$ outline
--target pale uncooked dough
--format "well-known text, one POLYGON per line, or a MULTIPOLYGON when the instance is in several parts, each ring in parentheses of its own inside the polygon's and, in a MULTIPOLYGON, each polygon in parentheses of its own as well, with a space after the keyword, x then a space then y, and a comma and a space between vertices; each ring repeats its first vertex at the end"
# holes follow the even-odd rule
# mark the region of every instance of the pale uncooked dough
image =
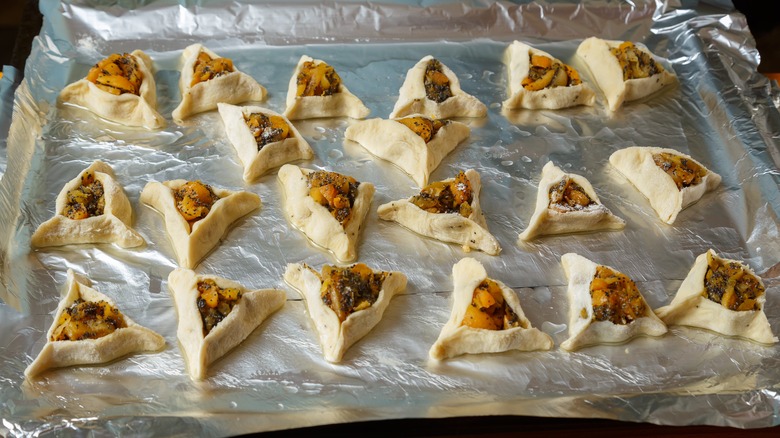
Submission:
POLYGON ((587 179, 579 175, 564 172, 549 161, 542 170, 542 177, 538 185, 536 207, 527 227, 519 236, 520 241, 528 241, 539 235, 547 235, 599 230, 621 229, 625 228, 625 221, 611 213, 600 201, 592 186, 587 179), (596 203, 580 210, 575 210, 563 212, 550 208, 550 189, 567 177, 583 188, 586 194, 596 203))
POLYGON ((127 315, 123 314, 127 327, 117 329, 108 335, 95 339, 52 341, 51 337, 58 324, 61 314, 78 299, 90 302, 106 301, 110 306, 117 308, 116 304, 108 297, 92 288, 90 280, 75 273, 69 269, 67 275, 67 280, 65 294, 60 301, 54 315, 54 320, 46 335, 47 342, 36 358, 25 370, 25 377, 30 379, 49 369, 77 365, 87 365, 105 363, 132 353, 160 351, 165 345, 165 339, 155 332, 136 323, 127 315))
MULTIPOLYGON (((428 143, 408 127, 394 119, 385 120, 377 118, 356 123, 348 127, 345 133, 345 138, 358 143, 376 156, 394 164, 410 175, 421 188, 427 185, 430 174, 451 151, 471 134, 469 127, 462 123, 454 121, 448 121, 438 131, 428 143)), ((426 117, 419 114, 414 114, 407 117, 426 117)))
POLYGON ((38 247, 60 246, 71 244, 100 243, 114 243, 123 248, 140 246, 144 244, 144 239, 130 227, 132 220, 132 209, 130 203, 121 186, 115 181, 112 168, 107 164, 99 160, 94 162, 77 176, 66 184, 57 196, 55 203, 55 216, 40 225, 31 237, 31 246, 38 247), (78 188, 81 184, 82 176, 86 171, 94 174, 95 179, 103 185, 104 195, 104 211, 102 215, 75 220, 63 215, 66 205, 68 191, 78 188))
MULTIPOLYGON (((499 243, 489 231, 479 203, 479 194, 481 187, 480 175, 475 171, 470 169, 464 172, 471 185, 473 197, 471 205, 472 214, 467 218, 457 213, 431 213, 421 209, 411 202, 411 198, 395 201, 379 206, 378 211, 379 217, 384 220, 394 221, 419 234, 446 242, 456 243, 468 248, 478 249, 492 255, 498 255, 501 250, 499 243)), ((444 181, 453 181, 453 177, 444 181)))
POLYGON ((369 209, 375 189, 372 183, 360 182, 357 195, 352 206, 352 215, 345 229, 326 207, 314 201, 309 194, 307 175, 314 171, 286 163, 278 172, 278 177, 285 195, 285 212, 290 223, 305 234, 313 243, 329 251, 341 262, 350 262, 357 258, 356 246, 361 228, 369 209))
MULTIPOLYGON (((368 308, 352 313, 341 323, 336 313, 322 301, 321 294, 322 279, 318 273, 305 264, 288 264, 283 279, 290 285, 299 291, 305 300, 309 314, 318 333, 319 339, 323 352, 324 358, 330 362, 340 362, 344 354, 349 347, 366 335, 381 319, 384 312, 393 296, 405 290, 407 282, 407 278, 403 273, 394 271, 388 273, 382 284, 377 300, 368 308)), ((377 273, 384 271, 373 271, 377 273)))
POLYGON ((648 200, 662 221, 670 224, 674 223, 680 211, 699 200, 705 193, 714 189, 721 182, 721 177, 708 169, 699 162, 689 156, 672 149, 653 147, 640 147, 636 146, 619 150, 610 155, 609 162, 635 186, 648 200), (680 189, 678 189, 672 177, 654 163, 653 155, 659 153, 670 153, 691 160, 706 170, 706 174, 698 184, 680 189))
POLYGON ((198 43, 185 47, 182 56, 182 65, 179 86, 182 101, 172 113, 174 120, 180 121, 198 113, 215 109, 218 103, 236 104, 248 101, 263 101, 266 96, 266 89, 250 76, 240 71, 234 65, 234 71, 191 86, 194 74, 194 66, 200 53, 204 52, 213 59, 221 57, 216 53, 198 43))
POLYGON ((254 181, 270 170, 289 162, 299 160, 311 159, 314 155, 313 151, 306 140, 286 117, 268 109, 256 106, 246 106, 242 107, 220 103, 218 109, 224 124, 226 134, 244 165, 243 179, 248 182, 254 181), (245 121, 245 117, 255 113, 260 113, 270 116, 277 116, 282 117, 290 128, 291 135, 284 140, 266 144, 258 151, 257 141, 245 121))
POLYGON ((144 127, 148 129, 159 129, 166 126, 165 120, 157 111, 156 86, 151 58, 140 50, 136 50, 131 53, 143 75, 143 79, 139 91, 139 95, 128 93, 114 95, 99 88, 93 83, 84 78, 65 87, 61 92, 58 98, 60 102, 69 103, 86 108, 101 117, 127 126, 144 127))
POLYGON ((399 96, 389 118, 397 118, 412 114, 419 114, 438 119, 454 117, 484 117, 487 113, 487 107, 475 97, 465 92, 461 88, 459 79, 452 70, 441 62, 442 70, 449 80, 452 96, 440 103, 434 101, 427 98, 424 83, 425 73, 428 62, 434 58, 430 55, 423 58, 408 71, 404 82, 399 91, 399 96))
POLYGON ((199 380, 205 378, 208 365, 223 356, 249 336, 267 317, 283 306, 286 300, 285 291, 275 289, 249 290, 234 281, 210 275, 200 275, 189 269, 177 268, 168 275, 168 288, 174 300, 178 317, 177 335, 187 367, 187 371, 192 378, 199 380), (203 332, 203 320, 196 303, 200 295, 197 287, 198 283, 207 280, 212 280, 221 288, 235 288, 241 291, 241 296, 228 315, 221 321, 204 337, 203 332))
POLYGON ((635 44, 637 48, 647 53, 664 67, 664 71, 646 78, 623 80, 623 71, 617 58, 611 53, 610 49, 620 46, 624 41, 616 41, 604 40, 594 37, 590 37, 583 41, 577 49, 577 55, 582 58, 605 97, 607 101, 607 107, 612 111, 616 111, 625 102, 636 100, 654 93, 667 86, 676 83, 677 79, 668 65, 664 65, 645 47, 640 44, 635 44))
POLYGON ((503 104, 503 108, 514 109, 524 108, 529 109, 558 109, 581 105, 593 105, 595 101, 595 93, 586 82, 582 82, 578 85, 550 87, 535 91, 528 90, 522 86, 522 81, 528 76, 530 68, 530 55, 541 55, 552 59, 554 63, 564 64, 562 61, 543 51, 539 50, 519 41, 514 41, 506 51, 508 69, 509 97, 503 104))
POLYGON ((219 198, 213 205, 206 217, 194 223, 190 233, 190 226, 175 206, 174 192, 188 181, 182 179, 162 182, 148 182, 141 193, 140 200, 164 215, 166 229, 175 252, 180 267, 193 268, 215 247, 231 225, 241 217, 260 207, 261 202, 259 196, 253 193, 244 191, 232 191, 211 186, 214 192, 219 198))
POLYGON ((754 273, 750 267, 738 261, 719 257, 711 248, 707 253, 700 254, 670 304, 656 310, 657 316, 668 325, 681 325, 702 328, 729 336, 736 336, 766 344, 778 343, 778 338, 774 336, 764 310, 764 305, 766 301, 766 292, 756 299, 759 310, 736 311, 728 309, 702 295, 705 291, 704 281, 708 268, 707 254, 717 259, 738 263, 758 279, 759 283, 763 286, 761 278, 754 273))
MULTIPOLYGON (((590 285, 596 274, 597 264, 586 258, 574 253, 567 253, 560 258, 569 283, 567 291, 569 303, 569 338, 561 344, 561 348, 568 351, 572 351, 583 347, 597 344, 620 343, 625 342, 639 335, 660 336, 667 332, 667 328, 664 324, 653 312, 649 305, 645 301, 646 311, 644 315, 624 325, 614 323, 608 320, 602 321, 596 321, 593 317, 594 313, 590 291, 590 285)), ((617 270, 609 268, 618 274, 617 270)))
POLYGON ((500 287, 506 304, 517 314, 521 326, 502 330, 493 330, 470 327, 462 324, 468 307, 472 302, 474 290, 487 278, 487 272, 477 260, 470 258, 464 258, 454 265, 452 269, 453 285, 453 304, 450 318, 442 329, 438 338, 429 351, 429 355, 432 359, 441 360, 451 357, 464 354, 494 353, 512 350, 528 351, 541 350, 550 350, 554 344, 552 338, 544 332, 532 327, 530 322, 525 316, 515 292, 500 281, 494 280, 500 287))

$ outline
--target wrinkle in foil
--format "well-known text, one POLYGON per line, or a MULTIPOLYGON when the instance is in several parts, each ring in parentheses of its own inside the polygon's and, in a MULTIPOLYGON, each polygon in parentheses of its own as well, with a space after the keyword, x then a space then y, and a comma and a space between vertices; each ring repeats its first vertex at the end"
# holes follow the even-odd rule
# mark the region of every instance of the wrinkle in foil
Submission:
POLYGON ((699 423, 753 428, 777 424, 779 349, 674 326, 662 339, 640 338, 621 346, 598 346, 567 354, 557 347, 567 338, 568 306, 560 255, 573 251, 632 276, 653 309, 669 303, 696 256, 711 247, 726 257, 741 259, 766 276, 768 318, 776 332, 780 329, 777 139, 778 115, 765 81, 756 76, 757 55, 743 16, 736 13, 705 15, 670 2, 511 3, 507 2, 331 3, 314 7, 305 2, 276 5, 210 2, 198 7, 177 2, 137 2, 138 9, 46 0, 40 3, 47 21, 28 61, 26 79, 16 96, 14 125, 9 136, 8 170, 0 184, 3 279, 0 291, 0 415, 4 420, 0 430, 18 436, 54 430, 132 431, 145 436, 187 433, 215 436, 374 419, 495 414, 598 417, 669 424, 699 423), (178 102, 179 51, 191 42, 202 42, 266 86, 270 94, 263 106, 282 112, 290 73, 302 53, 330 62, 375 118, 389 115, 408 68, 431 53, 457 73, 464 90, 480 98, 490 109, 485 119, 467 119, 472 134, 432 173, 432 180, 448 178, 459 169, 478 169, 484 183, 480 199, 490 229, 504 249, 498 258, 421 237, 376 215, 377 205, 413 195, 418 189, 406 174, 343 137, 349 118, 293 122, 315 150, 316 160, 296 164, 346 173, 376 185, 376 193, 358 247, 360 261, 382 269, 403 271, 410 279, 406 292, 392 301, 379 325, 347 351, 342 364, 326 363, 300 295, 280 280, 286 264, 303 262, 318 268, 334 259, 312 245, 284 219, 282 194, 274 173, 250 185, 241 180, 241 167, 216 111, 198 115, 179 127, 169 119, 178 102), (233 351, 210 367, 207 380, 193 383, 186 374, 176 338, 176 314, 167 289, 167 274, 177 266, 159 214, 138 201, 145 183, 176 178, 199 179, 230 189, 256 192, 263 205, 239 221, 196 271, 231 278, 250 288, 281 287, 289 300, 233 351), (594 80, 574 56, 578 43, 594 29, 601 29, 603 37, 639 40, 668 60, 681 81, 678 87, 627 105, 611 117, 601 104, 558 111, 502 111, 507 76, 502 53, 512 38, 523 39, 577 67, 589 83, 594 80), (21 373, 41 348, 69 268, 84 273, 130 317, 163 335, 168 343, 161 353, 134 355, 102 366, 65 368, 26 382, 21 373), (530 323, 554 337, 553 351, 464 356, 437 364, 429 362, 426 355, 450 313, 451 266, 465 255, 479 259, 490 275, 515 289, 530 323), (110 164, 134 208, 135 226, 148 244, 128 251, 110 245, 29 250, 29 237, 36 226, 54 214, 53 202, 62 185, 98 158, 110 164), (84 76, 91 65, 108 53, 142 48, 155 59, 159 109, 169 120, 167 129, 153 132, 110 124, 79 108, 53 105, 60 88, 84 76), (642 195, 606 163, 611 152, 631 145, 671 147, 698 158, 724 179, 720 187, 681 213, 673 228, 660 222, 642 195), (521 245, 515 242, 533 212, 541 168, 550 159, 565 170, 588 177, 604 204, 628 222, 624 231, 545 237, 521 245), (151 32, 156 22, 179 23, 159 33, 151 32))

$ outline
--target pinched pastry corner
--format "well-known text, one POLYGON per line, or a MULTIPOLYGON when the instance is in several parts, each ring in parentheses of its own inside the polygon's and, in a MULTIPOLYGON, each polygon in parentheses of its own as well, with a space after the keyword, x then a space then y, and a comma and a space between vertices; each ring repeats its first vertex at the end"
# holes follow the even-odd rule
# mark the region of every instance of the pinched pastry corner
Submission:
POLYGON ((349 347, 362 338, 380 321, 392 297, 406 289, 407 279, 403 273, 392 271, 376 271, 363 264, 357 264, 346 267, 324 265, 321 274, 304 264, 288 264, 284 276, 285 281, 300 292, 305 300, 309 314, 318 334, 324 357, 328 362, 340 362, 344 354, 349 347))
POLYGON ((122 188, 115 180, 112 168, 107 164, 98 160, 65 185, 58 195, 55 202, 55 216, 40 225, 31 237, 31 246, 36 247, 46 247, 73 244, 112 243, 124 248, 136 247, 144 244, 144 239, 130 227, 133 215, 130 203, 122 188))
POLYGON ((182 54, 182 65, 179 83, 179 88, 182 100, 172 114, 174 120, 180 121, 198 113, 216 109, 218 103, 236 104, 248 101, 261 101, 265 99, 267 93, 265 88, 250 76, 238 70, 233 64, 231 59, 221 57, 214 52, 200 44, 196 43, 185 48, 182 54))
POLYGON ((196 380, 205 379, 209 365, 226 354, 249 336, 265 319, 284 305, 286 298, 284 291, 275 289, 249 290, 234 281, 210 275, 200 275, 189 269, 177 268, 168 275, 168 287, 177 309, 178 321, 177 335, 189 375, 196 380))
POLYGON ((182 179, 162 182, 148 182, 141 193, 140 200, 164 215, 166 229, 180 267, 193 268, 216 246, 232 224, 241 217, 260 207, 261 202, 259 196, 253 193, 244 191, 232 191, 211 186, 200 181, 188 181, 182 179))
POLYGON ((49 369, 77 365, 89 365, 105 363, 133 353, 160 351, 165 345, 165 339, 155 332, 139 325, 120 311, 112 300, 91 287, 91 283, 87 278, 79 276, 69 269, 67 275, 66 291, 54 314, 54 320, 46 335, 47 342, 36 358, 25 370, 25 377, 30 379, 49 369))
POLYGON ((157 103, 156 86, 151 58, 139 49, 129 54, 113 54, 98 63, 91 69, 86 77, 65 87, 59 95, 59 102, 72 104, 86 108, 102 118, 124 125, 152 129, 159 129, 165 127, 166 121, 157 111, 157 103))

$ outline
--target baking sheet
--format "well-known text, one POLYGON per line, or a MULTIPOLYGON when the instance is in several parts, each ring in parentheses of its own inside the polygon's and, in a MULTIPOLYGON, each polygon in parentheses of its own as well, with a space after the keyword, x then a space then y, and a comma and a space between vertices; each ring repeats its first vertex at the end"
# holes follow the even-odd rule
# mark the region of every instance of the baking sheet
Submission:
MULTIPOLYGON (((335 3, 135 2, 103 7, 99 2, 43 2, 44 28, 37 38, 14 103, 15 116, 8 142, 7 170, 0 184, 0 235, 2 270, 0 314, 0 431, 15 435, 67 430, 222 436, 268 430, 375 419, 499 414, 596 417, 667 424, 705 424, 759 427, 778 425, 779 349, 677 327, 661 339, 640 338, 621 346, 599 346, 568 354, 557 347, 567 336, 566 282, 559 256, 573 251, 632 276, 653 309, 669 302, 697 255, 712 247, 725 257, 742 259, 762 275, 767 286, 766 312, 776 334, 780 325, 780 247, 776 215, 780 212, 777 91, 755 70, 759 57, 743 16, 724 3, 596 2, 578 3, 434 2, 335 3), (430 179, 444 179, 465 168, 476 168, 484 181, 480 199, 490 230, 504 247, 500 257, 468 253, 485 265, 489 275, 514 288, 531 323, 553 336, 554 351, 464 356, 438 364, 428 363, 427 352, 450 313, 451 266, 466 255, 458 246, 421 238, 370 213, 359 246, 359 260, 377 268, 403 271, 410 278, 406 293, 394 299, 377 327, 348 351, 342 364, 325 363, 300 296, 280 279, 287 263, 302 261, 318 268, 333 257, 309 244, 283 217, 281 191, 274 174, 248 186, 240 178, 240 163, 215 112, 199 115, 182 127, 171 122, 170 113, 178 103, 178 63, 182 48, 200 41, 258 80, 271 93, 264 106, 282 112, 289 76, 302 53, 332 63, 348 87, 371 109, 371 117, 388 117, 407 69, 431 53, 458 74, 463 88, 489 105, 488 118, 463 120, 472 127, 471 137, 442 162, 430 179), (190 381, 177 345, 175 312, 165 281, 176 263, 159 214, 137 201, 145 183, 176 178, 199 179, 227 188, 259 193, 264 205, 241 221, 195 270, 230 278, 252 288, 278 287, 287 290, 288 302, 228 356, 213 365, 205 382, 190 381), (513 39, 522 39, 572 64, 592 83, 592 79, 573 56, 578 44, 598 28, 600 37, 641 41, 672 65, 681 85, 608 114, 602 104, 559 111, 503 112, 500 104, 507 96, 503 51, 513 39), (66 368, 25 383, 22 372, 41 348, 69 268, 85 274, 130 317, 164 335, 168 344, 162 353, 132 356, 103 366, 66 368), (54 199, 64 183, 97 159, 110 163, 135 209, 135 228, 147 239, 147 247, 129 251, 108 245, 29 250, 30 233, 53 214, 54 199), (141 48, 152 56, 157 68, 158 107, 170 126, 153 132, 110 124, 81 109, 53 105, 61 88, 85 75, 90 66, 110 53, 141 48), (606 164, 611 152, 632 145, 665 146, 692 155, 723 176, 721 187, 681 213, 674 227, 660 222, 643 197, 606 164), (540 238, 524 246, 515 241, 532 214, 541 167, 548 161, 589 178, 605 205, 628 222, 625 231, 540 238), (172 24, 160 33, 158 23, 172 24)), ((298 121, 294 124, 315 149, 316 159, 299 165, 342 172, 377 185, 373 206, 415 194, 417 187, 404 173, 342 138, 350 119, 298 121)))

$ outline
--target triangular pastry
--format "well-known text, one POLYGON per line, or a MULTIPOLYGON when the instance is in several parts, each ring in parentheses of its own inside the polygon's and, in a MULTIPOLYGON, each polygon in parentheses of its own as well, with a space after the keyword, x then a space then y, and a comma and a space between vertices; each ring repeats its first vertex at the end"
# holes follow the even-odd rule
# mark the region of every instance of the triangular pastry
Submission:
POLYGON ((358 122, 348 127, 345 132, 345 138, 358 143, 374 155, 396 165, 409 175, 421 187, 427 184, 430 173, 439 165, 442 160, 470 135, 470 129, 465 124, 453 121, 433 119, 417 114, 397 119, 374 119, 358 122))
POLYGON ((351 93, 343 83, 334 68, 323 61, 303 55, 300 59, 290 79, 284 115, 291 120, 347 116, 354 119, 363 119, 371 112, 364 104, 361 100, 351 93))
POLYGON ((31 246, 42 247, 90 243, 114 243, 123 248, 141 246, 145 240, 129 226, 132 221, 132 211, 130 203, 122 188, 115 180, 113 171, 109 165, 100 161, 95 161, 86 169, 65 185, 58 195, 55 202, 55 216, 38 226, 31 238, 31 246))
POLYGON ((577 55, 582 58, 605 97, 609 110, 615 111, 625 102, 642 98, 656 92, 664 87, 677 82, 676 76, 671 72, 663 67, 646 47, 627 41, 614 41, 604 40, 594 37, 590 37, 582 42, 577 49, 577 55))
POLYGON ((166 124, 165 120, 157 111, 156 85, 152 68, 153 64, 149 56, 138 49, 129 54, 113 54, 98 63, 91 69, 86 77, 65 87, 59 95, 59 100, 86 108, 101 117, 124 125, 156 129, 163 128, 166 124))
POLYGON ((667 327, 655 314, 630 278, 612 268, 594 263, 586 258, 573 253, 567 253, 562 256, 561 261, 568 280, 569 320, 569 338, 561 344, 562 349, 570 351, 594 344, 617 343, 625 342, 639 335, 660 336, 667 332, 667 327))
POLYGON ((481 187, 480 177, 476 171, 470 169, 458 173, 456 177, 433 183, 425 187, 418 195, 379 206, 378 211, 379 217, 384 220, 394 221, 419 234, 446 242, 461 244, 465 250, 474 249, 480 250, 492 255, 497 255, 501 250, 499 243, 489 231, 479 203, 479 194, 481 187))
POLYGON ((766 299, 765 287, 760 277, 753 272, 750 267, 738 261, 721 258, 711 249, 699 256, 669 305, 656 310, 656 315, 668 325, 682 325, 707 329, 728 336, 736 336, 766 344, 778 343, 778 338, 774 336, 764 311, 764 306, 766 299))
POLYGON ((119 310, 110 298, 92 288, 89 279, 77 275, 69 269, 67 275, 67 280, 65 294, 59 303, 51 326, 46 335, 47 341, 35 360, 24 371, 26 378, 31 378, 51 368, 106 363, 131 353, 160 351, 165 345, 164 338, 150 329, 140 326, 119 310))
POLYGON ((348 262, 356 259, 356 243, 364 220, 368 212, 375 189, 372 183, 356 181, 353 177, 333 172, 304 169, 294 165, 286 164, 279 169, 278 176, 285 195, 285 212, 291 224, 301 231, 315 244, 331 252, 339 261, 348 262))
POLYGON ((200 181, 188 181, 182 179, 162 182, 148 182, 141 193, 140 200, 164 215, 166 229, 175 252, 180 267, 192 268, 215 247, 231 225, 238 219, 259 207, 261 202, 259 196, 253 193, 244 191, 232 191, 211 186, 200 181))
POLYGON ((595 93, 587 84, 583 82, 575 69, 546 52, 539 50, 519 41, 514 41, 506 51, 508 70, 509 98, 503 103, 503 107, 509 109, 558 109, 581 105, 593 105, 595 100, 595 93))
POLYGON ((537 236, 609 229, 621 229, 625 227, 625 221, 614 215, 602 204, 593 188, 587 179, 579 175, 564 172, 549 161, 543 168, 541 179, 538 186, 536 207, 527 227, 519 236, 520 241, 527 241, 537 236))
POLYGON ((300 292, 305 300, 309 314, 317 331, 325 360, 332 362, 339 362, 348 348, 368 333, 381 319, 384 312, 393 296, 405 290, 407 282, 406 276, 399 272, 375 271, 364 264, 360 263, 345 267, 324 265, 320 274, 305 264, 288 264, 284 276, 285 281, 300 292))
POLYGON ((168 275, 168 288, 174 300, 178 317, 177 335, 190 377, 199 380, 205 378, 208 366, 234 348, 250 335, 266 318, 284 305, 286 298, 284 291, 275 289, 249 290, 234 281, 210 275, 199 275, 190 269, 177 268, 168 275))
POLYGON ((223 58, 200 44, 193 44, 184 49, 182 56, 182 66, 179 84, 182 101, 172 114, 174 120, 180 121, 195 114, 215 109, 220 102, 234 104, 250 101, 262 101, 266 95, 266 89, 250 76, 238 70, 230 58, 223 58))
POLYGON ((438 60, 429 55, 423 58, 408 71, 404 82, 399 91, 399 97, 389 117, 391 119, 413 114, 422 114, 428 117, 439 119, 454 117, 484 117, 487 113, 487 107, 475 97, 464 92, 461 88, 459 80, 455 73, 438 60))
POLYGON ((289 162, 304 159, 310 159, 315 155, 305 139, 286 117, 268 109, 256 106, 246 106, 242 107, 220 103, 218 109, 224 124, 227 136, 244 165, 243 179, 248 182, 253 182, 269 170, 289 162))
POLYGON ((630 147, 613 152, 608 161, 635 186, 649 201, 661 220, 669 224, 673 223, 680 211, 699 200, 707 192, 719 185, 722 178, 691 157, 672 149, 652 147, 630 147))
POLYGON ((549 335, 533 327, 525 315, 515 292, 500 281, 488 278, 485 269, 476 259, 464 258, 453 266, 452 271, 454 288, 453 293, 453 304, 450 318, 442 329, 438 338, 429 351, 431 359, 440 360, 463 354, 494 353, 512 350, 528 351, 541 350, 550 350, 554 343, 549 335))

